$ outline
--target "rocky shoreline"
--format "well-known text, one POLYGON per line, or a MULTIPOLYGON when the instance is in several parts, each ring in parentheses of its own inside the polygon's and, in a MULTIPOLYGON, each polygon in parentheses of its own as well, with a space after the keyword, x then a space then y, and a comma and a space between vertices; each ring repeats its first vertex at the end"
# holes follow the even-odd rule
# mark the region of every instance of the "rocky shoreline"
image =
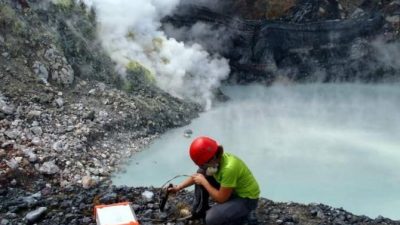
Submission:
MULTIPOLYGON (((184 191, 169 198, 164 212, 159 211, 161 190, 153 187, 141 187, 111 186, 105 183, 86 188, 75 185, 70 185, 65 187, 53 186, 42 179, 37 179, 29 189, 18 187, 10 187, 1 190, 0 195, 1 204, 0 211, 1 218, 0 225, 13 224, 96 224, 93 212, 94 205, 130 201, 135 212, 141 224, 203 224, 201 220, 183 220, 189 210, 192 199, 192 193, 184 191), (143 193, 153 193, 154 197, 149 197, 143 193)), ((380 216, 374 219, 364 216, 358 216, 339 208, 334 208, 321 204, 312 204, 306 205, 294 203, 280 203, 261 198, 255 216, 245 224, 258 224, 289 225, 300 224, 307 225, 330 224, 340 225, 351 224, 400 224, 400 221, 394 221, 380 216)))
MULTIPOLYGON (((46 207, 53 204, 48 201, 75 186, 75 191, 60 198, 64 200, 74 198, 92 198, 82 190, 90 190, 98 185, 102 189, 110 184, 110 175, 121 167, 131 155, 141 150, 153 139, 170 127, 181 126, 188 123, 196 116, 199 109, 196 105, 184 102, 161 92, 157 93, 144 89, 135 94, 128 94, 115 88, 111 88, 100 82, 82 80, 69 91, 59 87, 36 83, 35 88, 43 88, 34 93, 16 93, 2 87, 2 97, 0 103, 1 118, 0 123, 0 212, 1 224, 23 224, 28 221, 23 214, 37 206, 46 207), (31 192, 37 193, 31 197, 31 192)), ((57 222, 53 223, 54 216, 50 212, 51 220, 47 221, 45 216, 42 224, 65 224, 57 222)), ((75 224, 82 224, 81 220, 75 224)), ((68 209, 64 212, 68 215, 68 209)), ((62 218, 60 214, 56 217, 62 218)))
MULTIPOLYGON (((129 156, 142 149, 170 127, 181 126, 188 123, 196 116, 199 110, 196 105, 182 102, 168 95, 154 93, 150 98, 148 91, 144 89, 135 94, 129 94, 108 86, 101 82, 80 80, 75 87, 67 90, 56 86, 51 86, 38 83, 39 92, 17 95, 13 92, 3 88, 0 106, 2 117, 0 121, 0 225, 23 224, 94 224, 93 209, 95 205, 131 201, 141 224, 202 224, 201 221, 181 221, 182 213, 188 210, 192 201, 192 193, 184 191, 169 199, 164 213, 159 211, 160 189, 153 187, 137 187, 113 186, 110 181, 110 175, 122 165, 129 156), (143 192, 150 192, 155 195, 149 199, 143 192), (35 99, 48 99, 45 101, 32 101, 35 99)), ((400 224, 400 221, 395 221, 382 217, 372 219, 365 216, 358 216, 344 210, 320 204, 279 203, 262 198, 256 211, 257 224, 303 224, 307 225, 330 224, 400 224)))
MULTIPOLYGON (((121 168, 128 158, 148 145, 152 140, 171 128, 186 125, 202 111, 200 106, 171 96, 141 78, 142 68, 132 68, 123 80, 115 71, 113 63, 101 50, 95 37, 94 14, 83 6, 64 1, 54 4, 49 1, 20 1, 0 0, 0 179, 0 225, 40 224, 47 225, 95 224, 93 209, 94 205, 130 201, 142 224, 201 224, 201 221, 179 221, 193 199, 190 192, 182 192, 168 200, 165 214, 159 211, 159 188, 149 187, 118 187, 111 185, 110 174, 121 168), (142 195, 145 191, 155 193, 152 198, 142 195)), ((256 211, 257 224, 303 224, 307 225, 328 224, 400 224, 400 221, 394 221, 381 217, 374 219, 363 216, 357 216, 345 211, 320 204, 278 203, 262 198, 256 211)))

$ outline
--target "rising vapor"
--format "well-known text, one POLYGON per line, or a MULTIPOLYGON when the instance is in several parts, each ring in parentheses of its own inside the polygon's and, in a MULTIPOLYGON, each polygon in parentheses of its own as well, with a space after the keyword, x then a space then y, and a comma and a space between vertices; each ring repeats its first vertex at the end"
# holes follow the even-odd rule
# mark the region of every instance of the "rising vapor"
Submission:
POLYGON ((161 19, 172 12, 179 3, 181 0, 100 0, 94 1, 86 0, 85 2, 95 8, 97 13, 99 25, 99 36, 105 48, 110 54, 111 58, 117 62, 119 71, 124 74, 126 65, 132 61, 136 61, 148 68, 154 75, 158 86, 176 97, 187 98, 201 104, 208 110, 211 106, 212 102, 213 90, 220 85, 220 81, 228 76, 230 69, 227 60, 217 55, 212 55, 205 51, 203 47, 196 43, 185 44, 167 36, 161 29, 161 19))

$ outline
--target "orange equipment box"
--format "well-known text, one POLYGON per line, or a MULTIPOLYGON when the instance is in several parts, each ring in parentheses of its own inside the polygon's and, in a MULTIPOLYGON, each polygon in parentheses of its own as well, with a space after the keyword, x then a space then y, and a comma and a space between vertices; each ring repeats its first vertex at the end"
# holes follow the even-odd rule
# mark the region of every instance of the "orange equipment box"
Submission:
POLYGON ((94 211, 97 225, 139 225, 139 223, 133 209, 132 208, 130 202, 120 202, 122 203, 118 203, 106 205, 96 205, 94 211))

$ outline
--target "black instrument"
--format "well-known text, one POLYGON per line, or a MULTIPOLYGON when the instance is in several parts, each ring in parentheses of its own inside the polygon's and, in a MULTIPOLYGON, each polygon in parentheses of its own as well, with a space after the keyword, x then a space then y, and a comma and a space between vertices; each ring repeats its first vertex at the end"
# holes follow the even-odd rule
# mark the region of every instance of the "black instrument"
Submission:
POLYGON ((174 185, 170 183, 166 189, 165 188, 165 192, 163 196, 162 197, 160 205, 160 211, 163 211, 165 207, 169 194, 168 188, 172 188, 173 186, 174 185))

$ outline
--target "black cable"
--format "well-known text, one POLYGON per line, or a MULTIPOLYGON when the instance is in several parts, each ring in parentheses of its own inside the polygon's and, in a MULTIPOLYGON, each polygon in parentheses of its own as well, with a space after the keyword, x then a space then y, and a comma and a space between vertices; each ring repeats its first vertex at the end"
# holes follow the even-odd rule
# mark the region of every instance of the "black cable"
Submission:
POLYGON ((173 187, 173 185, 174 184, 170 183, 167 188, 165 192, 164 196, 161 196, 161 202, 159 206, 161 212, 162 211, 163 213, 165 205, 167 201, 169 194, 169 193, 168 189, 173 187))
POLYGON ((181 175, 177 175, 172 178, 164 183, 161 187, 161 189, 168 183, 173 180, 180 177, 190 177, 190 175, 186 175, 185 174, 181 175))

